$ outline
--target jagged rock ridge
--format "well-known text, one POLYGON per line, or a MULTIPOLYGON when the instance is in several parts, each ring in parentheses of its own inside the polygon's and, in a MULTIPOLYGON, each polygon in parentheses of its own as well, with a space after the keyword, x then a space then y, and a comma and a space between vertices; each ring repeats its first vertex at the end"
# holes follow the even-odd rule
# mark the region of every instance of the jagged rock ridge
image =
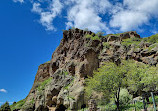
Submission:
POLYGON ((158 63, 158 51, 157 44, 152 44, 157 47, 153 47, 151 43, 146 42, 142 41, 140 37, 135 31, 127 32, 119 34, 110 34, 105 36, 97 35, 100 36, 96 39, 91 39, 96 37, 96 34, 90 31, 86 31, 78 29, 71 29, 63 32, 63 38, 58 48, 53 53, 51 61, 40 65, 36 75, 34 83, 32 88, 29 94, 26 98, 26 101, 20 110, 25 111, 46 111, 50 109, 58 111, 61 111, 65 109, 73 110, 75 111, 82 108, 82 107, 87 105, 87 101, 84 98, 84 86, 85 80, 88 76, 92 76, 94 70, 95 70, 105 62, 108 61, 112 61, 116 63, 120 63, 121 59, 131 59, 148 64, 155 65, 158 63), (131 39, 135 44, 129 42, 131 39), (90 35, 89 37, 86 35, 90 35))

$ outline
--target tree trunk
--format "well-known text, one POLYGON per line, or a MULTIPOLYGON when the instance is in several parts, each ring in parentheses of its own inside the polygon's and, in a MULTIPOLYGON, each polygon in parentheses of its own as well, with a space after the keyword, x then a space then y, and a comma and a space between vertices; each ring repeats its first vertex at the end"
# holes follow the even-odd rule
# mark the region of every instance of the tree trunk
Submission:
POLYGON ((144 107, 144 111, 147 111, 145 100, 145 94, 142 95, 142 96, 144 107))
POLYGON ((115 103, 117 107, 117 111, 120 111, 119 104, 119 100, 120 88, 118 88, 118 90, 116 94, 116 99, 115 103))

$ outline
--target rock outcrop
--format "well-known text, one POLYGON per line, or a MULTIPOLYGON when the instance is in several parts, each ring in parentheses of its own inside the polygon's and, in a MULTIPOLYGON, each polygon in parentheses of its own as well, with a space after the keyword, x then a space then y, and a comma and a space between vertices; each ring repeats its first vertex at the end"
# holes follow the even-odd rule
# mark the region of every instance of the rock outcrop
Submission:
POLYGON ((98 37, 101 39, 91 39, 90 37, 86 37, 87 34, 94 38, 96 34, 90 31, 86 31, 78 29, 70 29, 63 32, 63 38, 58 48, 53 53, 51 61, 43 64, 39 66, 32 89, 31 90, 26 98, 26 101, 21 110, 24 111, 45 111, 53 109, 57 111, 63 111, 67 109, 74 111, 76 111, 84 106, 88 105, 87 101, 85 101, 84 94, 85 78, 93 75, 93 71, 103 64, 108 61, 112 61, 118 64, 121 62, 121 59, 133 59, 139 62, 142 62, 146 64, 155 65, 158 63, 158 44, 151 44, 142 40, 138 34, 135 31, 127 32, 120 34, 111 34, 104 36, 98 37), (125 44, 129 38, 132 41, 138 44, 125 44))

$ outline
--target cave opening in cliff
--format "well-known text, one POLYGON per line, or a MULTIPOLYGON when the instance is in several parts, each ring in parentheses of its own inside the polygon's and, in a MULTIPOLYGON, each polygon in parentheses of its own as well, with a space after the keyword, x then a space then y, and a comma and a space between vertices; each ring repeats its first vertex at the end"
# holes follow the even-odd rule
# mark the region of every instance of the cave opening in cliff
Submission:
POLYGON ((62 104, 54 111, 66 111, 67 108, 62 104))

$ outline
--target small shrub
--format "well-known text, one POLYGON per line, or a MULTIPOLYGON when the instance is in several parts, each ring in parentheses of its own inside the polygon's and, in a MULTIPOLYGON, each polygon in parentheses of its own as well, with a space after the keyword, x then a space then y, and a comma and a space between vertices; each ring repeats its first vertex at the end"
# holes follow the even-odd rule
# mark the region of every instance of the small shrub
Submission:
POLYGON ((95 36, 90 39, 94 40, 99 40, 101 39, 97 36, 95 36))
POLYGON ((35 103, 35 101, 33 97, 30 103, 33 104, 35 103))
POLYGON ((153 35, 149 37, 148 37, 147 41, 151 43, 158 43, 158 34, 154 34, 156 35, 153 35))
POLYGON ((60 74, 61 75, 66 75, 64 76, 69 75, 69 72, 65 70, 62 70, 60 74))
POLYGON ((88 34, 84 37, 88 38, 92 38, 93 36, 88 34))
POLYGON ((26 99, 22 99, 24 100, 21 100, 15 103, 10 106, 11 108, 11 110, 20 109, 22 108, 26 101, 26 99))
POLYGON ((135 107, 140 110, 141 109, 145 108, 144 107, 144 106, 143 102, 136 102, 135 107))
POLYGON ((67 97, 73 100, 75 100, 75 97, 69 96, 67 97))
POLYGON ((100 40, 100 39, 97 35, 93 37, 92 35, 88 35, 88 34, 84 37, 89 38, 92 40, 100 40))
POLYGON ((107 42, 103 42, 103 46, 106 48, 110 48, 110 44, 107 42))
POLYGON ((127 89, 121 89, 120 92, 120 105, 126 106, 126 105, 130 104, 130 103, 132 99, 132 95, 130 95, 127 89))
POLYGON ((39 90, 37 91, 39 91, 43 90, 48 83, 50 83, 51 79, 52 80, 51 76, 50 78, 46 80, 41 83, 40 84, 37 89, 39 90))
POLYGON ((133 44, 136 44, 134 45, 138 46, 140 42, 140 39, 136 38, 127 38, 129 39, 125 39, 122 41, 122 45, 126 46, 127 47, 128 47, 133 44))
POLYGON ((150 51, 154 48, 158 46, 158 44, 152 44, 154 45, 150 45, 148 49, 150 51))
POLYGON ((117 106, 114 104, 108 103, 110 104, 104 105, 106 106, 102 108, 101 107, 102 111, 116 111, 117 106))
POLYGON ((8 102, 4 103, 0 108, 0 111, 11 111, 11 109, 8 102))

